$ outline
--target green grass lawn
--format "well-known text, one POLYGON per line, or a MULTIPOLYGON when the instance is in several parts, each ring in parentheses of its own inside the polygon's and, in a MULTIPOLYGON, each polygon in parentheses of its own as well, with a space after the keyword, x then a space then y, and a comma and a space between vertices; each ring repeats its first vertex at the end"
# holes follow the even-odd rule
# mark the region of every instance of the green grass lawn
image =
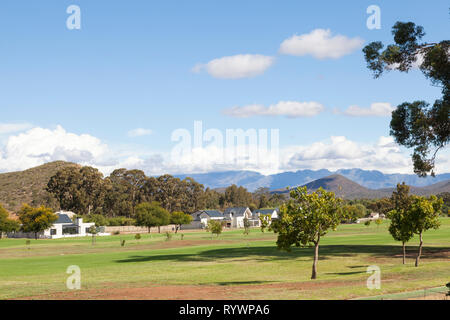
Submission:
POLYGON ((0 299, 17 298, 66 291, 67 267, 74 264, 81 268, 83 290, 103 288, 139 287, 157 285, 198 285, 239 287, 236 298, 261 299, 342 299, 380 295, 442 286, 450 281, 450 218, 443 218, 441 228, 424 233, 424 256, 419 267, 413 267, 418 241, 417 237, 407 245, 408 257, 406 266, 401 264, 401 245, 393 240, 387 231, 388 221, 379 226, 342 225, 321 240, 318 280, 310 280, 313 254, 312 248, 295 248, 289 253, 277 250, 275 243, 277 236, 269 232, 264 233, 254 228, 248 236, 244 236, 242 230, 226 231, 216 239, 205 232, 186 232, 182 241, 178 233, 168 242, 164 234, 142 234, 142 240, 135 240, 134 235, 121 235, 97 238, 96 244, 92 245, 90 237, 52 240, 32 240, 28 247, 25 239, 0 239, 0 299), (374 264, 381 268, 381 290, 369 290, 366 286, 367 277, 366 268, 374 264), (126 241, 125 247, 120 246, 121 239, 126 241), (277 284, 265 288, 265 284, 277 284))

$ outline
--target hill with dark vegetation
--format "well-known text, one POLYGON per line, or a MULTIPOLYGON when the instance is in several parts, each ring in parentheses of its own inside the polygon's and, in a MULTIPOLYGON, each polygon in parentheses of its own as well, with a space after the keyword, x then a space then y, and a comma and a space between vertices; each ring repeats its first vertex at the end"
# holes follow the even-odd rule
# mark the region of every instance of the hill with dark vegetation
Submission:
MULTIPOLYGON (((321 187, 328 191, 332 191, 339 197, 347 199, 375 199, 379 198, 390 197, 395 188, 371 189, 362 186, 357 183, 350 180, 341 175, 336 174, 313 181, 304 185, 311 191, 315 191, 321 187)), ((410 193, 412 194, 424 196, 435 195, 446 192, 450 192, 450 180, 446 180, 429 186, 419 187, 411 186, 410 193)), ((278 190, 279 193, 287 193, 287 190, 278 190)))
POLYGON ((41 205, 45 205, 56 209, 57 205, 55 200, 45 189, 49 179, 61 169, 68 167, 79 166, 76 164, 63 161, 56 161, 26 170, 17 172, 3 173, 0 174, 0 202, 8 211, 17 211, 25 203, 36 206, 41 205))

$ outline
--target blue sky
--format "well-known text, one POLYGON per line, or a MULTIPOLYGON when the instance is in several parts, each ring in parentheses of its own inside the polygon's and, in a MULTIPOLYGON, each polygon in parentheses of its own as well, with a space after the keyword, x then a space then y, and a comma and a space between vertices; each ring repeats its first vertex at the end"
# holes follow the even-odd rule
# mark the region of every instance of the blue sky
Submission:
MULTIPOLYGON (((370 154, 379 154, 380 137, 389 137, 389 116, 350 116, 343 113, 351 106, 367 109, 374 103, 386 103, 393 107, 405 101, 424 100, 433 101, 441 94, 417 69, 405 74, 393 71, 375 80, 365 66, 361 47, 372 41, 392 42, 391 27, 396 21, 413 21, 426 29, 425 40, 438 41, 447 38, 450 25, 448 1, 345 1, 143 1, 38 1, 5 0, 0 3, 0 143, 0 171, 18 170, 59 158, 97 166, 107 173, 114 167, 128 165, 142 168, 150 173, 176 170, 161 161, 174 146, 170 136, 177 127, 192 130, 194 121, 201 120, 205 128, 215 128, 222 131, 231 128, 279 129, 282 164, 279 171, 323 167, 331 169, 341 166, 385 171, 412 172, 408 151, 397 147, 382 151, 376 161, 370 154), (330 30, 332 37, 343 35, 347 40, 358 39, 364 44, 337 58, 319 58, 311 54, 299 55, 283 54, 280 45, 295 35, 307 35, 317 29, 330 30), (207 68, 207 63, 216 59, 247 54, 271 57, 270 65, 257 75, 235 79, 225 79, 212 75, 207 68), (258 105, 259 109, 277 105, 281 100, 302 103, 316 102, 324 108, 314 116, 294 116, 253 114, 244 118, 223 114, 231 108, 258 105), (70 30, 66 27, 67 7, 74 4, 81 8, 81 30, 70 30), (381 30, 369 30, 366 25, 368 5, 377 4, 381 10, 381 30), (341 156, 356 149, 368 150, 361 158, 341 156), (128 134, 136 128, 143 129, 140 136, 128 134), (288 160, 296 155, 303 159, 301 163, 288 160), (194 72, 193 67, 203 64, 200 72, 194 72)), ((215 171, 223 168, 210 163, 207 167, 192 166, 182 167, 178 171, 215 171)), ((441 170, 450 171, 446 149, 439 163, 441 170)), ((256 165, 250 169, 264 171, 256 165)))

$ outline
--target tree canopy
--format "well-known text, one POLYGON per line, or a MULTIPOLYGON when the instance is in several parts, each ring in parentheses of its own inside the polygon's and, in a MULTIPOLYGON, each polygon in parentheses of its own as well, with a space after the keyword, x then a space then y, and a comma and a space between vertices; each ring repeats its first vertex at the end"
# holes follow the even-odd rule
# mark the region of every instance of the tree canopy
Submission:
POLYGON ((92 211, 96 211, 102 208, 105 192, 103 176, 97 169, 88 166, 80 168, 76 167, 67 167, 57 172, 49 181, 46 190, 57 198, 61 209, 73 211, 79 214, 88 214, 92 211))
POLYGON ((47 208, 43 206, 36 208, 30 206, 25 204, 19 212, 19 220, 22 225, 22 230, 25 232, 30 232, 35 233, 35 237, 37 238, 37 234, 51 227, 58 218, 51 208, 47 208))
POLYGON ((431 196, 428 198, 417 196, 412 196, 412 200, 410 206, 410 213, 409 213, 411 221, 413 233, 418 234, 420 239, 419 249, 418 254, 416 258, 415 266, 418 267, 422 252, 423 242, 423 233, 430 229, 438 229, 440 226, 439 216, 441 208, 442 208, 443 200, 439 199, 435 196, 431 196))
POLYGON ((169 224, 170 220, 170 215, 168 211, 160 206, 159 202, 144 202, 136 206, 136 221, 137 225, 146 227, 150 230, 151 227, 158 227, 164 226, 169 224))
POLYGON ((186 224, 190 224, 193 219, 191 215, 185 213, 180 211, 175 211, 177 212, 173 212, 170 216, 170 223, 174 224, 176 225, 176 229, 175 234, 181 227, 181 225, 186 224))
POLYGON ((3 232, 8 233, 6 232, 18 231, 20 226, 18 222, 9 218, 9 213, 4 209, 2 205, 0 205, 0 239, 2 236, 3 232))
POLYGON ((399 105, 392 115, 390 126, 390 133, 400 145, 414 149, 412 157, 414 165, 414 172, 420 176, 425 176, 429 173, 434 177, 435 160, 437 152, 448 144, 450 140, 450 63, 449 59, 450 53, 450 40, 429 43, 421 41, 425 34, 424 28, 412 22, 397 22, 391 30, 394 37, 394 44, 390 44, 383 50, 384 46, 382 42, 372 42, 363 49, 368 68, 374 72, 374 77, 378 79, 385 71, 398 70, 402 72, 407 72, 417 65, 424 75, 431 81, 432 85, 441 87, 443 96, 431 105, 424 101, 405 102, 399 105))
POLYGON ((414 233, 412 227, 412 222, 409 208, 411 201, 411 197, 409 194, 409 187, 405 183, 397 184, 397 188, 393 192, 391 199, 393 208, 387 215, 391 222, 388 229, 394 240, 402 242, 403 256, 403 264, 407 263, 406 262, 406 249, 405 244, 413 237, 414 233))
POLYGON ((278 233, 277 245, 279 249, 290 251, 292 245, 298 246, 309 246, 313 244, 315 248, 314 260, 311 279, 316 279, 317 275, 317 267, 319 251, 319 245, 321 238, 327 234, 331 230, 335 230, 340 223, 345 217, 345 212, 341 208, 342 199, 335 198, 334 192, 325 191, 322 187, 316 191, 309 194, 306 187, 300 187, 290 191, 291 200, 280 208, 280 218, 272 223, 272 228, 275 233, 278 233))

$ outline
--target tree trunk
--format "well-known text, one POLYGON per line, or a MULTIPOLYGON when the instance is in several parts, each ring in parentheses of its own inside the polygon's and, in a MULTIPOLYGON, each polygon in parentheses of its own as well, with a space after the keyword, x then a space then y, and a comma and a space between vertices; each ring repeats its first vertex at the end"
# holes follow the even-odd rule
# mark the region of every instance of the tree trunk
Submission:
POLYGON ((160 226, 158 226, 158 233, 161 233, 160 228, 160 226))
POLYGON ((416 259, 415 266, 416 267, 418 267, 420 259, 422 252, 423 240, 422 231, 420 234, 420 241, 418 255, 416 259))
POLYGON ((178 229, 180 227, 177 226, 176 225, 175 232, 177 235, 178 229))
POLYGON ((37 237, 38 233, 36 231, 35 233, 35 240, 39 239, 38 238, 38 235, 37 237))
POLYGON ((406 254, 405 242, 402 242, 403 252, 403 264, 405 264, 406 254))
POLYGON ((318 262, 319 248, 319 241, 318 241, 316 242, 315 243, 314 261, 313 263, 312 272, 311 280, 312 279, 316 279, 317 277, 317 266, 318 262))

